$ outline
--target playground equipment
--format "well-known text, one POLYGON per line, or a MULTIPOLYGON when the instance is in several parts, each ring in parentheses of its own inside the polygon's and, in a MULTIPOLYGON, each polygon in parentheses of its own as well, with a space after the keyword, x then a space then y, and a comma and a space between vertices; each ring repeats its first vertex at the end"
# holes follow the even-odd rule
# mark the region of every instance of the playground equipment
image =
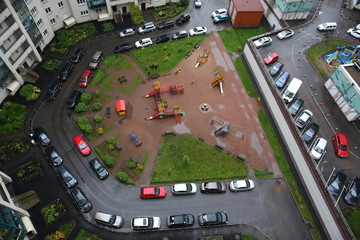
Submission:
POLYGON ((197 64, 196 62, 195 68, 197 68, 197 67, 202 65, 207 62, 209 55, 210 51, 207 49, 205 49, 203 55, 198 55, 197 60, 197 64))
POLYGON ((337 66, 333 64, 333 60, 341 64, 349 64, 354 62, 359 59, 360 59, 360 45, 354 45, 353 47, 339 46, 337 47, 336 51, 325 56, 324 58, 331 68, 336 69, 337 69, 337 66))
POLYGON ((119 115, 125 115, 126 113, 126 107, 125 100, 118 100, 114 103, 116 103, 116 111, 117 111, 119 115))
POLYGON ((219 85, 221 94, 223 94, 223 85, 224 79, 219 70, 218 69, 217 67, 215 70, 215 72, 216 78, 212 81, 211 86, 214 87, 218 85, 219 85))
POLYGON ((136 144, 134 145, 139 146, 143 143, 142 142, 139 136, 136 134, 132 132, 130 132, 131 140, 136 144))
POLYGON ((157 111, 156 113, 146 118, 147 120, 151 120, 155 118, 163 118, 167 117, 174 116, 176 117, 176 121, 178 124, 181 120, 181 117, 184 113, 181 111, 179 106, 174 106, 172 110, 167 109, 168 107, 167 101, 161 97, 161 93, 168 92, 169 92, 173 95, 179 93, 183 93, 184 91, 184 85, 166 85, 160 86, 160 82, 158 81, 153 84, 154 90, 146 95, 145 97, 148 98, 152 96, 156 97, 155 98, 156 107, 157 111))
POLYGON ((210 121, 211 125, 212 124, 215 122, 217 122, 220 126, 215 129, 214 134, 216 136, 222 135, 226 135, 230 130, 230 123, 228 121, 224 121, 224 120, 220 118, 215 116, 210 121))

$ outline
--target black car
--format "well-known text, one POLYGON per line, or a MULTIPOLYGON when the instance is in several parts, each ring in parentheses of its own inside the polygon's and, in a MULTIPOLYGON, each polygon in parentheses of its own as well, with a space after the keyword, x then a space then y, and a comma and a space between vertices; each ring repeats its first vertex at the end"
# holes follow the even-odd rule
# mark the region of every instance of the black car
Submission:
POLYGON ((43 146, 47 146, 51 144, 51 140, 49 138, 46 134, 43 128, 41 127, 39 127, 34 129, 35 137, 39 140, 41 145, 43 146))
POLYGON ((56 81, 55 81, 48 90, 46 96, 46 100, 48 101, 52 101, 56 99, 56 97, 62 88, 62 84, 56 81))
POLYGON ((320 127, 318 124, 314 123, 312 123, 302 135, 301 138, 307 143, 311 142, 313 140, 317 133, 320 127))
POLYGON ((160 24, 156 27, 160 30, 166 29, 170 28, 173 28, 174 26, 174 22, 170 20, 171 21, 166 21, 159 23, 160 24))
POLYGON ((123 43, 125 44, 122 44, 118 46, 116 46, 114 52, 116 53, 120 53, 132 50, 132 45, 128 43, 123 43))
POLYGON ((57 78, 58 78, 58 80, 62 82, 67 81, 67 80, 70 76, 73 71, 74 67, 74 65, 70 63, 66 63, 61 69, 59 74, 57 78))
POLYGON ((358 203, 360 196, 360 178, 357 177, 351 180, 350 181, 348 185, 347 191, 344 198, 345 202, 349 203, 347 204, 355 205, 358 203))
POLYGON ((298 113, 304 103, 304 100, 300 99, 302 98, 297 98, 291 105, 288 110, 291 115, 294 116, 298 113))
POLYGON ((208 225, 213 225, 226 224, 228 221, 228 216, 226 212, 216 212, 214 213, 206 213, 199 215, 199 223, 201 226, 208 225))
POLYGON ((162 43, 170 41, 170 38, 166 35, 161 35, 156 39, 156 43, 162 43))
POLYGON ((65 185, 69 188, 72 188, 76 186, 78 182, 77 180, 64 165, 63 165, 58 168, 57 167, 57 171, 65 185))
POLYGON ((273 76, 277 75, 280 71, 284 65, 282 62, 278 61, 269 69, 269 72, 272 77, 273 76))
POLYGON ((46 147, 45 152, 47 156, 50 160, 54 166, 58 166, 62 164, 63 160, 59 154, 58 153, 55 147, 53 146, 51 146, 47 148, 46 147))
POLYGON ((180 215, 168 216, 167 221, 167 226, 170 228, 174 228, 191 226, 194 224, 195 220, 194 216, 191 214, 184 214, 180 215))
POLYGON ((182 15, 176 20, 176 24, 181 25, 190 20, 190 15, 188 14, 184 14, 182 15))
POLYGON ((67 101, 66 106, 67 108, 71 109, 75 108, 76 105, 79 101, 82 94, 79 90, 73 90, 73 91, 67 101))
POLYGON ((80 188, 76 188, 71 191, 71 194, 74 199, 76 204, 81 212, 85 213, 89 212, 92 208, 92 204, 89 201, 84 193, 80 188))
POLYGON ((346 174, 340 171, 335 175, 335 176, 331 183, 329 184, 327 188, 333 195, 337 195, 341 192, 343 187, 344 187, 345 183, 347 177, 346 174))
POLYGON ((84 48, 78 48, 74 53, 71 58, 71 62, 76 63, 80 62, 83 56, 85 55, 86 51, 84 48))
POLYGON ((175 40, 176 40, 188 37, 188 35, 186 31, 187 30, 183 30, 179 31, 173 34, 172 39, 175 40))
POLYGON ((97 175, 101 180, 106 179, 108 177, 109 173, 103 165, 97 158, 94 158, 90 160, 89 163, 91 167, 97 175))

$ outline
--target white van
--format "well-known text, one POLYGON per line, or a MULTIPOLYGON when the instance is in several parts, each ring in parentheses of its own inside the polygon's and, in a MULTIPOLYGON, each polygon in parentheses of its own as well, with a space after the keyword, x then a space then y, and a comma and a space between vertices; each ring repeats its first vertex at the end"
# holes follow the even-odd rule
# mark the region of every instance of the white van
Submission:
POLYGON ((302 84, 302 81, 300 79, 294 78, 293 78, 288 86, 285 91, 282 97, 282 98, 285 102, 286 103, 291 103, 294 98, 297 92, 302 84))
POLYGON ((335 22, 329 22, 325 23, 318 25, 317 29, 320 31, 322 31, 335 30, 337 26, 337 23, 335 22))

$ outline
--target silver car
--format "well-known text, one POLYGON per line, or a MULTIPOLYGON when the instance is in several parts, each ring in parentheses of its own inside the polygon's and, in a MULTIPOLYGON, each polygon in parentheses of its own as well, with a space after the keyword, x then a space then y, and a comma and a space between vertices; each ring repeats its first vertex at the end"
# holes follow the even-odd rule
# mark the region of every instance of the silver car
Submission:
POLYGON ((295 120, 295 123, 299 128, 303 128, 311 119, 313 115, 313 113, 309 110, 305 109, 295 120))
POLYGON ((154 31, 156 30, 156 28, 153 22, 149 22, 147 23, 146 23, 142 26, 138 28, 139 35, 140 34, 142 34, 154 31))
POLYGON ((172 194, 176 195, 180 195, 195 194, 197 192, 197 188, 196 184, 192 183, 180 183, 178 184, 174 184, 172 187, 172 194))
POLYGON ((119 35, 122 39, 123 38, 134 36, 135 33, 133 29, 132 28, 128 28, 124 30, 119 33, 119 35))

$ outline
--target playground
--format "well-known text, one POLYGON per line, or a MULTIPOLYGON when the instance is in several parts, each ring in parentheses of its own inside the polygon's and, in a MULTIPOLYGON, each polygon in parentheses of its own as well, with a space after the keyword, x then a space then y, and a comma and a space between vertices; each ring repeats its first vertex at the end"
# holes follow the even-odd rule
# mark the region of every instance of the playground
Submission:
POLYGON ((338 46, 337 49, 333 52, 329 54, 325 55, 324 59, 327 64, 334 70, 336 70, 337 69, 339 65, 346 64, 350 64, 354 62, 359 59, 360 59, 360 45, 355 45, 351 47, 342 46, 338 46))
POLYGON ((116 165, 110 170, 113 174, 120 168, 125 167, 125 161, 131 158, 141 161, 146 153, 149 157, 143 174, 134 180, 137 185, 149 184, 164 132, 188 133, 201 138, 207 143, 241 158, 250 168, 273 171, 275 176, 281 176, 275 157, 258 120, 257 115, 260 106, 256 99, 248 97, 229 55, 218 34, 214 33, 204 40, 188 57, 183 60, 170 72, 155 79, 148 79, 147 75, 143 72, 129 56, 124 56, 132 65, 131 69, 124 69, 119 72, 115 71, 109 73, 114 76, 111 83, 115 88, 119 88, 117 80, 121 75, 129 80, 120 87, 125 87, 131 83, 135 71, 141 73, 142 81, 133 93, 127 94, 116 91, 105 91, 96 86, 88 87, 87 92, 93 92, 100 91, 112 96, 103 103, 105 112, 108 105, 110 109, 110 117, 103 120, 106 125, 113 126, 113 130, 107 133, 100 138, 89 143, 94 147, 98 146, 110 136, 116 135, 121 136, 116 143, 122 146, 120 161, 116 160, 116 165), (126 100, 126 111, 123 116, 116 112, 115 100, 126 100), (142 146, 134 144, 129 133, 135 133, 141 138, 142 146))

